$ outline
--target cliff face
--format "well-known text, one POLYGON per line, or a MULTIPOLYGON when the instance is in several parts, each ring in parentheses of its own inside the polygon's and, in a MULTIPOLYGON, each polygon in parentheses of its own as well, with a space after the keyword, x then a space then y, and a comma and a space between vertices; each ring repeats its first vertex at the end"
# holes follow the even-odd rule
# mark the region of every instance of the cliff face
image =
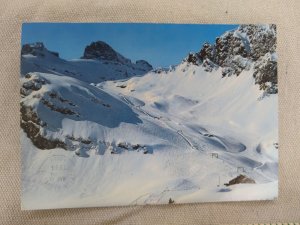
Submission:
POLYGON ((243 70, 249 70, 252 66, 254 69, 253 75, 255 79, 255 83, 267 94, 275 94, 278 92, 277 83, 277 65, 276 44, 276 25, 241 25, 235 30, 229 31, 216 39, 214 44, 205 43, 198 53, 190 53, 185 60, 190 63, 203 66, 208 72, 218 67, 222 67, 222 77, 234 75, 238 76, 243 70))

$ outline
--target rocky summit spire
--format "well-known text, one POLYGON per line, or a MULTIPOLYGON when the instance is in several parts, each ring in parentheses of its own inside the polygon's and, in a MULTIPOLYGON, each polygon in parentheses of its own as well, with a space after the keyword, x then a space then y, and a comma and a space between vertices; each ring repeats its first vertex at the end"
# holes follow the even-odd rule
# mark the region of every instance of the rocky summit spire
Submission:
POLYGON ((111 46, 106 43, 102 41, 95 41, 97 42, 93 42, 85 48, 83 56, 80 58, 85 59, 95 59, 102 60, 113 61, 123 63, 128 63, 132 62, 128 59, 124 57, 113 49, 111 46))

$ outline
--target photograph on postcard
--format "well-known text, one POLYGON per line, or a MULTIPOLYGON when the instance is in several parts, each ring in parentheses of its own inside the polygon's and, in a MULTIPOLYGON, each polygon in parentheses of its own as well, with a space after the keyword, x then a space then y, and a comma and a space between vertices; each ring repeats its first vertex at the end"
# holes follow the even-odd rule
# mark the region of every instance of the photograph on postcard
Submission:
POLYGON ((119 23, 24 23, 22 29, 20 81, 20 127, 22 175, 22 210, 38 209, 160 204, 172 204, 229 201, 272 200, 278 197, 278 102, 276 28, 275 24, 166 24, 119 23))

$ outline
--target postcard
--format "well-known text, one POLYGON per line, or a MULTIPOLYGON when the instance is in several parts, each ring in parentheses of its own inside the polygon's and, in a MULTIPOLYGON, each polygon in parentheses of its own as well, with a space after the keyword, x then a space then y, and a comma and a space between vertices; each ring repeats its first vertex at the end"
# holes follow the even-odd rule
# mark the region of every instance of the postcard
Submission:
POLYGON ((170 204, 257 200, 272 200, 278 197, 278 102, 276 28, 275 24, 154 24, 132 23, 23 23, 22 30, 20 84, 20 132, 22 160, 22 191, 21 205, 23 210, 61 208, 123 206, 155 204, 170 204))

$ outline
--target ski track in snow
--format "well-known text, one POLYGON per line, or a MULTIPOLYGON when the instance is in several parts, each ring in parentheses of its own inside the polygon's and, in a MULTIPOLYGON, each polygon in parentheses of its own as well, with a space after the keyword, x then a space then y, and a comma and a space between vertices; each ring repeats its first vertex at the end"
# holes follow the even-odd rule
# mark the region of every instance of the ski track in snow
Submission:
POLYGON ((130 107, 132 107, 138 111, 151 118, 152 119, 160 120, 165 126, 166 127, 170 129, 175 133, 176 133, 184 139, 192 149, 198 149, 198 148, 194 146, 187 136, 184 135, 182 130, 177 130, 170 125, 169 123, 170 123, 174 123, 171 119, 167 118, 165 121, 163 116, 155 116, 152 114, 142 109, 141 106, 135 105, 125 96, 121 94, 119 94, 126 104, 130 107), (167 123, 167 121, 170 122, 168 123, 167 123))

